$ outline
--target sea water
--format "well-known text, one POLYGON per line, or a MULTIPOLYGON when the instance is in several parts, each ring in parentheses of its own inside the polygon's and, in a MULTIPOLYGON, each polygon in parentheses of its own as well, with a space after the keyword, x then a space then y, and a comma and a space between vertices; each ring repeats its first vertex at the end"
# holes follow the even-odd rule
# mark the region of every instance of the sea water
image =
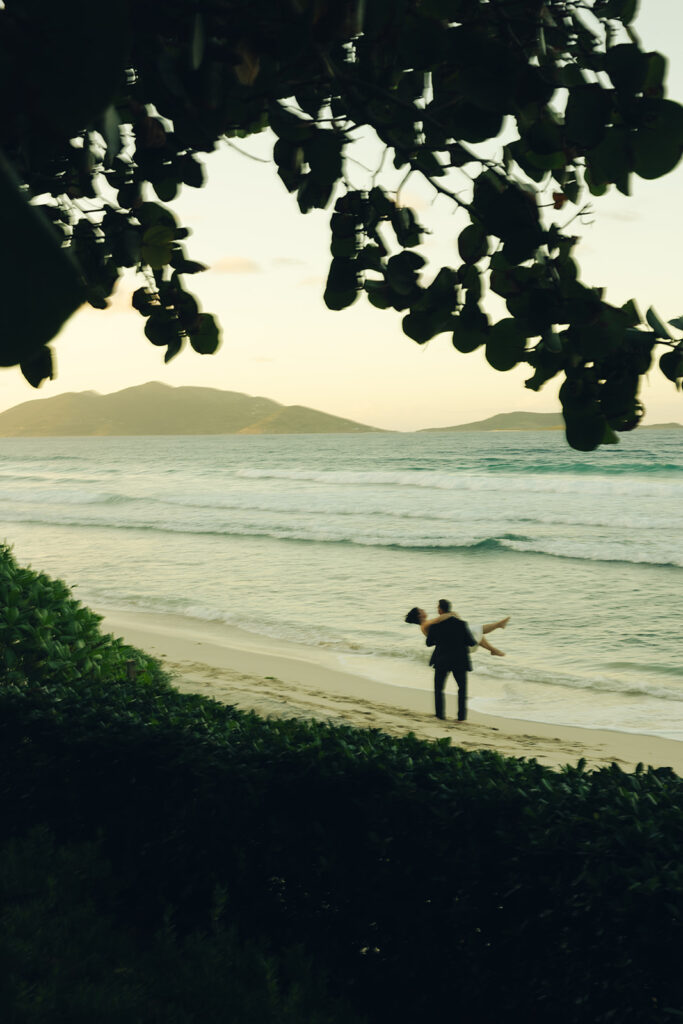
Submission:
POLYGON ((429 689, 431 682, 423 636, 402 620, 413 604, 434 611, 438 598, 449 597, 460 616, 479 624, 511 614, 510 626, 489 638, 507 654, 497 659, 479 650, 470 684, 470 707, 506 717, 648 733, 683 739, 683 430, 641 430, 622 436, 621 444, 585 454, 569 450, 561 432, 526 432, 328 435, 125 437, 0 439, 0 539, 12 545, 18 560, 66 581, 79 599, 101 612, 119 609, 169 613, 236 626, 255 634, 291 641, 319 656, 323 650, 343 669, 395 685, 429 689))

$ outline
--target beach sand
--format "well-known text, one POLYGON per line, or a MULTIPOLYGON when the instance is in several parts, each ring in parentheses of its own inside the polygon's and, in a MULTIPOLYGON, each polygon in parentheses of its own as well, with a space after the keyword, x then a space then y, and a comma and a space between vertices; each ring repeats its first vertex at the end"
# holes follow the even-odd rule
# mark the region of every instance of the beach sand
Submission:
POLYGON ((434 717, 429 668, 425 667, 425 689, 414 689, 377 682, 337 668, 334 654, 263 637, 217 623, 207 623, 179 617, 132 612, 104 612, 102 629, 161 659, 177 690, 201 694, 244 710, 252 710, 264 717, 295 717, 381 730, 396 737, 410 733, 428 741, 449 737, 453 744, 468 750, 492 749, 506 756, 534 759, 547 766, 560 767, 584 758, 591 769, 615 763, 625 771, 633 771, 638 763, 655 767, 669 767, 683 776, 683 743, 664 738, 604 730, 596 730, 495 717, 469 710, 467 723, 455 722, 456 699, 452 679, 447 686, 447 720, 442 722, 434 717))

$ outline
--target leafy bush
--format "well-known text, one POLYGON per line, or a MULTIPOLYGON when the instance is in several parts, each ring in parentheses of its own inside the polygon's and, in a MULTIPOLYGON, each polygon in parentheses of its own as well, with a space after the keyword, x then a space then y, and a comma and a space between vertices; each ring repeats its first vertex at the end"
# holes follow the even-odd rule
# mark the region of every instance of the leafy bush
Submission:
POLYGON ((317 976, 300 950, 291 950, 276 958, 263 944, 241 941, 235 931, 222 926, 218 907, 209 930, 180 937, 168 921, 150 938, 136 933, 116 920, 112 911, 120 897, 118 881, 95 844, 58 845, 49 830, 37 828, 22 839, 7 841, 0 848, 0 1018, 6 1024, 36 1024, 62 1020, 74 1024, 120 1024, 137 1021, 153 1024, 220 1024, 228 1019, 238 1024, 342 1024, 362 1022, 345 1007, 334 1004, 325 991, 325 979, 317 976))
POLYGON ((4 688, 0 702, 0 830, 24 830, 46 821, 63 841, 102 836, 103 850, 121 881, 121 913, 140 930, 155 931, 169 911, 181 935, 206 927, 219 892, 227 919, 246 935, 266 935, 277 950, 301 944, 346 998, 373 1021, 405 1021, 436 1012, 456 995, 464 1019, 495 1020, 506 1014, 559 1023, 673 1021, 682 996, 678 954, 683 938, 683 782, 665 769, 628 775, 616 768, 588 773, 580 766, 556 773, 530 762, 363 731, 301 722, 266 722, 196 697, 123 685, 82 695, 71 689, 4 688), (480 1014, 483 999, 492 1016, 480 1014))
POLYGON ((19 566, 7 545, 0 544, 0 682, 18 684, 48 682, 52 685, 86 679, 90 681, 113 680, 126 677, 128 662, 132 662, 142 684, 152 679, 161 682, 164 676, 157 661, 109 635, 102 635, 99 626, 102 618, 74 599, 68 587, 61 581, 19 566))
POLYGON ((678 963, 683 936, 683 781, 666 768, 626 774, 616 767, 590 772, 581 764, 556 772, 530 761, 453 748, 448 741, 430 743, 363 730, 297 721, 265 721, 201 697, 180 694, 152 671, 142 685, 124 677, 104 686, 102 675, 58 673, 53 680, 40 664, 37 673, 0 686, 0 841, 46 823, 61 844, 97 840, 117 880, 116 920, 141 935, 153 935, 170 919, 181 942, 211 928, 218 900, 225 922, 242 936, 281 952, 300 946, 316 972, 329 976, 331 989, 375 1024, 424 1020, 448 1007, 463 1020, 495 1024, 508 1018, 562 1024, 673 1024, 681 1018, 683 983, 678 963))

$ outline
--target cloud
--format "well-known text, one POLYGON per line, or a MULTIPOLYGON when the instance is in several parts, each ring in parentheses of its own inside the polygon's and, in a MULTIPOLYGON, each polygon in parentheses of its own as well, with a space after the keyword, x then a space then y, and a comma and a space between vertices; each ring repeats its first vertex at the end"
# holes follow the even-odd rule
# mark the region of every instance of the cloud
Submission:
POLYGON ((324 288, 326 281, 325 277, 317 275, 312 275, 303 278, 297 281, 297 287, 306 287, 315 286, 324 288))
POLYGON ((293 267, 300 266, 304 266, 305 264, 303 260, 291 257, 277 257, 272 260, 272 266, 289 266, 293 267))
POLYGON ((637 222, 642 220, 642 216, 635 211, 626 211, 622 212, 614 211, 606 211, 599 208, 596 213, 596 219, 604 219, 628 223, 637 222))
POLYGON ((245 257, 229 256, 221 259, 212 264, 210 268, 212 272, 217 273, 230 274, 257 273, 262 271, 262 267, 257 263, 245 257))

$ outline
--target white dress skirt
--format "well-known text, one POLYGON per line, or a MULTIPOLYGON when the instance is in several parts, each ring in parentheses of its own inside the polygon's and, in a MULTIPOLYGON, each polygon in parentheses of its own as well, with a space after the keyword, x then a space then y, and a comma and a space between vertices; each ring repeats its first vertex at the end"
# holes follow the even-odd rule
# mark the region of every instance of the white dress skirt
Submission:
POLYGON ((475 653, 483 636, 483 624, 477 624, 479 623, 472 624, 468 622, 467 625, 475 641, 475 645, 469 648, 471 653, 475 653))

